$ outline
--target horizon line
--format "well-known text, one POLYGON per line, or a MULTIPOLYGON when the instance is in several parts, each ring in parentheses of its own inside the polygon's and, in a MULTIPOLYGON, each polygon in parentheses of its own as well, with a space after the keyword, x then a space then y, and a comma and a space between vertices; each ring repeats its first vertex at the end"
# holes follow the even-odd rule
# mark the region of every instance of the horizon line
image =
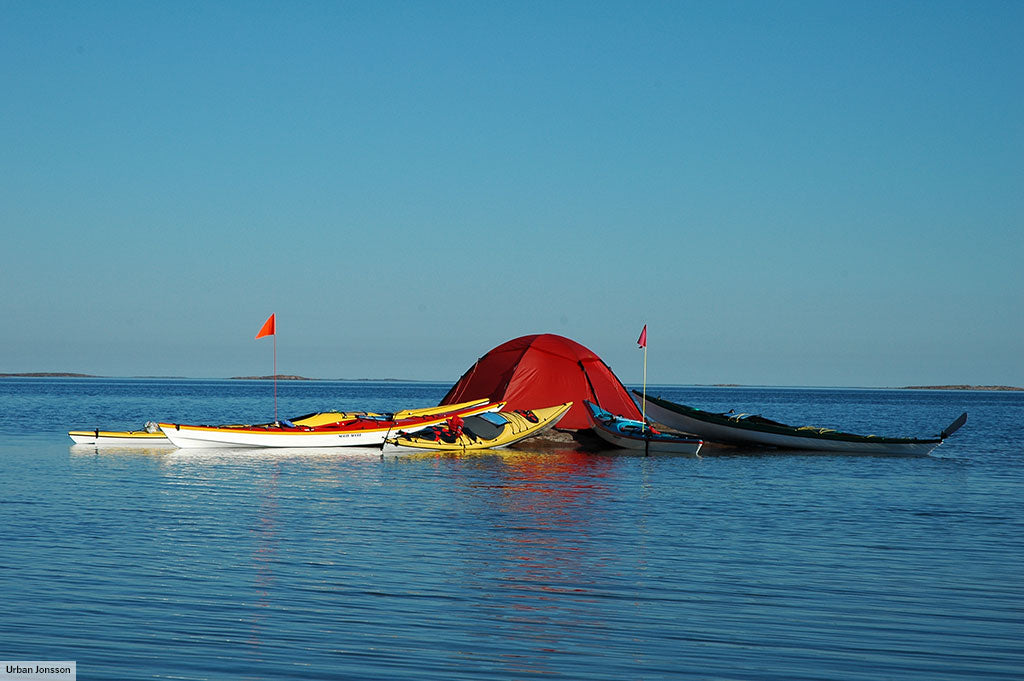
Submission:
MULTIPOLYGON (((1022 387, 1006 385, 958 384, 893 386, 793 385, 747 384, 729 383, 649 383, 648 387, 700 387, 723 388, 778 388, 823 389, 911 390, 982 391, 1024 391, 1022 387)), ((142 375, 128 376, 97 375, 73 372, 17 372, 15 373, 0 373, 0 378, 74 378, 97 379, 151 379, 174 380, 232 380, 270 381, 275 379, 275 375, 261 376, 206 377, 142 375)), ((299 382, 365 382, 400 383, 425 383, 448 384, 448 380, 393 378, 318 378, 277 374, 276 380, 299 382)))

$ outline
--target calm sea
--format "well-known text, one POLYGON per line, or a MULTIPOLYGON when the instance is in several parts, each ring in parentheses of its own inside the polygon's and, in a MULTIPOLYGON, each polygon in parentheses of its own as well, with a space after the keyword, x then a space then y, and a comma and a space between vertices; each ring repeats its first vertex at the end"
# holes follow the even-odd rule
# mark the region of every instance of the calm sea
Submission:
MULTIPOLYGON (((1024 679, 1024 393, 753 388, 653 387, 651 393, 706 409, 757 412, 776 419, 888 435, 933 435, 966 409, 970 422, 929 458, 749 453, 688 458, 557 451, 385 457, 363 450, 211 452, 72 448, 68 428, 138 427, 148 420, 210 423, 267 421, 273 417, 273 387, 267 382, 136 379, 0 379, 0 660, 76 660, 79 679, 513 679, 957 680, 1024 679)), ((306 382, 279 385, 279 413, 289 416, 330 408, 383 410, 436 404, 449 385, 412 383, 306 382)))

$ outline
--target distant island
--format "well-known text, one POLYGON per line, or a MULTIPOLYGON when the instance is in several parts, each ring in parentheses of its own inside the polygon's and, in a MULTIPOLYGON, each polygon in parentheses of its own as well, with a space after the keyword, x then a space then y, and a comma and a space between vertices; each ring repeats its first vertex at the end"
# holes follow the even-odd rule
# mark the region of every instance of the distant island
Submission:
MULTIPOLYGON (((367 378, 351 379, 347 378, 331 379, 312 378, 295 375, 277 375, 277 380, 310 381, 339 381, 348 382, 352 381, 357 382, 403 382, 407 383, 430 382, 411 379, 381 378, 367 378)), ((267 375, 263 376, 240 376, 232 377, 228 380, 273 380, 275 375, 267 375)))
POLYGON ((1011 386, 991 385, 937 385, 933 386, 906 386, 900 389, 913 390, 963 390, 986 391, 1024 391, 1024 388, 1011 386))
POLYGON ((32 372, 30 373, 0 373, 0 377, 56 377, 95 378, 99 378, 99 376, 89 374, 60 372, 32 372))
MULTIPOLYGON (((985 391, 1024 391, 1022 387, 999 385, 979 385, 951 384, 949 385, 920 385, 897 387, 888 389, 905 390, 946 390, 985 391)), ((347 378, 331 379, 312 378, 296 375, 284 375, 278 374, 276 378, 283 381, 330 381, 353 382, 397 382, 420 383, 434 383, 438 381, 427 381, 411 379, 381 378, 367 378, 351 379, 347 378)), ((91 374, 68 372, 25 372, 21 373, 0 373, 0 378, 110 378, 91 374)), ((238 376, 232 377, 227 380, 275 380, 275 375, 264 375, 260 376, 238 376)), ((731 383, 711 384, 707 387, 752 387, 731 383)), ((180 377, 164 377, 149 376, 136 378, 182 378, 180 377)))
MULTIPOLYGON (((331 379, 313 378, 295 375, 282 375, 278 374, 277 380, 304 381, 329 381, 352 382, 390 382, 413 383, 433 383, 445 381, 431 381, 416 379, 384 378, 361 378, 357 379, 343 378, 331 379)), ((127 378, 125 377, 114 377, 72 372, 22 372, 20 373, 0 373, 0 378, 127 378)), ((265 375, 263 376, 236 376, 226 380, 273 380, 275 375, 265 375)), ((131 378, 183 379, 188 377, 172 376, 136 376, 131 378)), ((224 380, 219 378, 209 378, 206 380, 224 380)))

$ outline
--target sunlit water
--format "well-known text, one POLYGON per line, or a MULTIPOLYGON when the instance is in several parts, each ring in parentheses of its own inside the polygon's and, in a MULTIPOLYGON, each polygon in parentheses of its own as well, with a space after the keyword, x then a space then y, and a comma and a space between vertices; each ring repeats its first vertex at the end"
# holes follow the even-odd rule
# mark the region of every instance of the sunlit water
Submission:
MULTIPOLYGON (((887 435, 933 435, 966 409, 970 422, 929 458, 865 457, 786 453, 740 453, 692 458, 557 451, 382 457, 370 450, 196 452, 170 449, 100 449, 70 446, 68 428, 135 428, 152 419, 205 423, 269 421, 273 416, 272 384, 241 381, 2 379, 0 391, 0 659, 76 660, 79 679, 768 679, 917 680, 1024 679, 1024 394, 979 392, 657 387, 650 392, 700 408, 761 413, 779 420, 887 435)), ((382 410, 437 404, 447 384, 304 382, 279 385, 281 416, 333 408, 382 410)))

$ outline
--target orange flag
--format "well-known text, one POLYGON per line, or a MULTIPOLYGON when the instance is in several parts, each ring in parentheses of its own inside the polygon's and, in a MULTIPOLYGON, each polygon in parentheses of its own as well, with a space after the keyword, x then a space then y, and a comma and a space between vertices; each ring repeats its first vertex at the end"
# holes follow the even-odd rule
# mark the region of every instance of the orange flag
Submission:
POLYGON ((275 335, 276 329, 275 314, 272 314, 263 325, 255 338, 258 339, 265 336, 271 335, 275 335))
POLYGON ((637 341, 639 348, 645 348, 647 344, 647 328, 645 324, 641 333, 637 341))

